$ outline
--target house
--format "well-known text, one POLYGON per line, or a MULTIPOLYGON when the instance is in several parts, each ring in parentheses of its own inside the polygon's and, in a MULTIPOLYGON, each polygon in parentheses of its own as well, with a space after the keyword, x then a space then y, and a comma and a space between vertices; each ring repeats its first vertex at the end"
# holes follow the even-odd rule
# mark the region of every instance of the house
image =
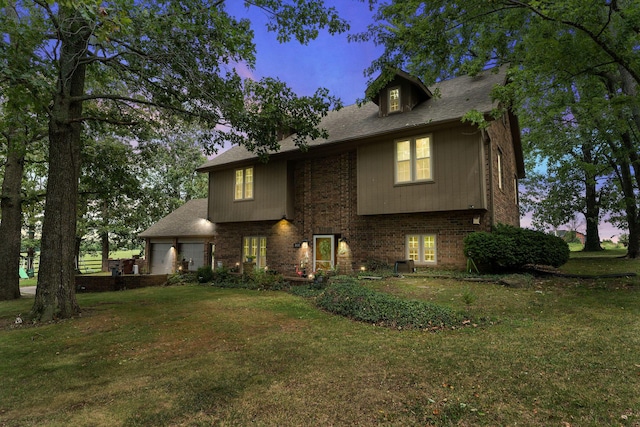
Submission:
MULTIPOLYGON (((489 114, 496 105, 489 94, 494 86, 506 84, 505 69, 486 71, 475 77, 465 76, 441 82, 429 89, 418 80, 401 71, 366 104, 349 106, 329 113, 319 125, 329 133, 328 138, 309 142, 309 149, 303 152, 296 147, 291 136, 281 140, 281 148, 264 163, 243 147, 234 147, 202 165, 198 170, 209 175, 208 212, 198 214, 215 224, 215 232, 202 240, 215 243, 216 265, 245 268, 269 268, 287 275, 331 269, 347 272, 359 270, 372 261, 390 264, 402 260, 413 260, 415 267, 464 268, 463 238, 473 231, 491 231, 492 224, 503 223, 519 226, 518 179, 525 177, 518 120, 511 112, 494 119, 489 114), (485 130, 460 119, 470 110, 480 111, 490 123, 485 130)), ((158 247, 159 256, 167 247, 158 247)))
POLYGON ((554 235, 561 238, 571 244, 574 240, 578 240, 583 246, 585 244, 586 238, 585 234, 576 230, 555 230, 551 233, 554 235))
POLYGON ((145 251, 147 264, 151 273, 156 274, 163 274, 172 273, 179 269, 194 271, 204 265, 210 265, 213 261, 213 244, 215 233, 215 227, 213 223, 207 220, 207 199, 195 199, 189 201, 138 235, 145 240, 145 251))
POLYGON ((441 82, 429 89, 417 79, 401 71, 366 104, 349 106, 329 113, 319 125, 330 133, 328 138, 309 142, 307 151, 298 150, 291 136, 281 139, 281 150, 271 154, 267 164, 242 147, 234 147, 202 165, 198 170, 209 175, 209 199, 192 200, 139 235, 145 238, 151 273, 175 272, 183 257, 192 271, 201 265, 214 265, 213 252, 215 243, 215 264, 233 268, 269 268, 287 275, 311 273, 318 270, 335 269, 345 273, 359 270, 371 262, 392 264, 411 259, 416 267, 464 268, 463 238, 473 231, 489 231, 497 222, 519 226, 518 179, 525 177, 518 119, 509 112, 495 119, 490 113, 496 105, 491 96, 492 87, 507 83, 504 69, 486 71, 475 77, 465 76, 441 82), (483 113, 489 125, 484 129, 460 119, 471 109, 483 113))

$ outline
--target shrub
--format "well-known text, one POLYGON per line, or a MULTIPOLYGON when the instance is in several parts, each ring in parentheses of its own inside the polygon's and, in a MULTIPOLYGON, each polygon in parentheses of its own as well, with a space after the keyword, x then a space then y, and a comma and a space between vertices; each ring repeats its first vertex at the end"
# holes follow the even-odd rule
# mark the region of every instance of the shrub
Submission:
POLYGON ((207 266, 203 266, 199 268, 198 267, 197 274, 198 282, 201 283, 207 283, 212 281, 213 279, 213 269, 208 264, 207 266))
POLYGON ((194 272, 186 272, 184 273, 178 272, 168 275, 166 285, 170 286, 181 285, 192 283, 196 282, 196 276, 194 272))
POLYGON ((354 280, 334 280, 316 300, 316 304, 327 311, 360 321, 384 326, 408 328, 436 328, 452 325, 461 322, 461 317, 450 309, 426 302, 413 300, 406 300, 384 293, 373 291, 359 284, 354 280))
POLYGON ((561 238, 541 232, 500 224, 494 228, 493 233, 480 232, 472 233, 464 239, 464 254, 479 265, 490 266, 493 271, 502 270, 518 270, 527 264, 550 265, 558 268, 569 260, 569 245, 561 238))
POLYGON ((273 271, 267 271, 260 269, 256 269, 245 275, 244 281, 247 288, 251 289, 270 290, 278 290, 285 289, 288 285, 281 274, 273 271))
POLYGON ((392 272, 393 267, 386 262, 381 260, 373 259, 368 259, 365 263, 365 267, 367 271, 372 272, 379 272, 377 273, 386 272, 392 272))

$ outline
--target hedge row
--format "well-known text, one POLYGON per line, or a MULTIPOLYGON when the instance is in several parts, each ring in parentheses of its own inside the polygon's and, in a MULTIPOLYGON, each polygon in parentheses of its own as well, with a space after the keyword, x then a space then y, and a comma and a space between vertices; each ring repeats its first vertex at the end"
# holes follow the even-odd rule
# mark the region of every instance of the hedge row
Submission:
POLYGON ((518 270, 527 265, 547 265, 558 267, 569 261, 569 248, 566 242, 561 238, 541 232, 500 224, 495 227, 493 233, 477 232, 469 234, 464 240, 464 255, 471 259, 479 266, 489 266, 493 271, 506 270, 518 270))
POLYGON ((383 326, 411 329, 427 329, 451 326, 461 323, 463 319, 461 315, 448 308, 421 301, 401 299, 392 295, 371 290, 361 285, 355 280, 344 279, 333 280, 316 299, 316 304, 324 310, 356 320, 383 326))

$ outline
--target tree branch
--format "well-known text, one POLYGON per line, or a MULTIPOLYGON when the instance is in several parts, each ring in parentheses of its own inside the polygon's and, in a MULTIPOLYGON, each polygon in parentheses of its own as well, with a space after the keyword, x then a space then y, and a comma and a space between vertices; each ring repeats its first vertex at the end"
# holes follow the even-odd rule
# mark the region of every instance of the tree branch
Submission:
POLYGON ((633 68, 628 60, 627 60, 617 53, 616 49, 610 47, 597 35, 583 25, 576 22, 554 18, 548 15, 531 5, 518 0, 504 0, 509 4, 531 10, 535 14, 544 20, 560 23, 580 31, 587 35, 592 40, 606 53, 619 64, 626 69, 636 82, 640 85, 640 75, 633 68))

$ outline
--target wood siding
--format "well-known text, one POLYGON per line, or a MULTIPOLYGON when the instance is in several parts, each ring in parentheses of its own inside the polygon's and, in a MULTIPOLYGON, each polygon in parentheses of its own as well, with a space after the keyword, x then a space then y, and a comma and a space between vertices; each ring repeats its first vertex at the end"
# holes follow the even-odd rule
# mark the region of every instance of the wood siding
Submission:
POLYGON ((254 170, 254 199, 234 201, 235 169, 210 172, 209 179, 209 219, 215 223, 274 220, 279 220, 283 218, 291 218, 293 214, 293 191, 292 178, 288 170, 286 161, 271 161, 266 164, 257 163, 253 164, 254 170))
POLYGON ((486 209, 487 205, 484 176, 484 151, 480 132, 471 126, 464 126, 437 131, 430 134, 433 142, 432 151, 433 182, 402 184, 394 184, 395 156, 395 140, 391 140, 365 145, 358 148, 357 203, 359 215, 368 215, 447 211, 477 209, 486 209))

